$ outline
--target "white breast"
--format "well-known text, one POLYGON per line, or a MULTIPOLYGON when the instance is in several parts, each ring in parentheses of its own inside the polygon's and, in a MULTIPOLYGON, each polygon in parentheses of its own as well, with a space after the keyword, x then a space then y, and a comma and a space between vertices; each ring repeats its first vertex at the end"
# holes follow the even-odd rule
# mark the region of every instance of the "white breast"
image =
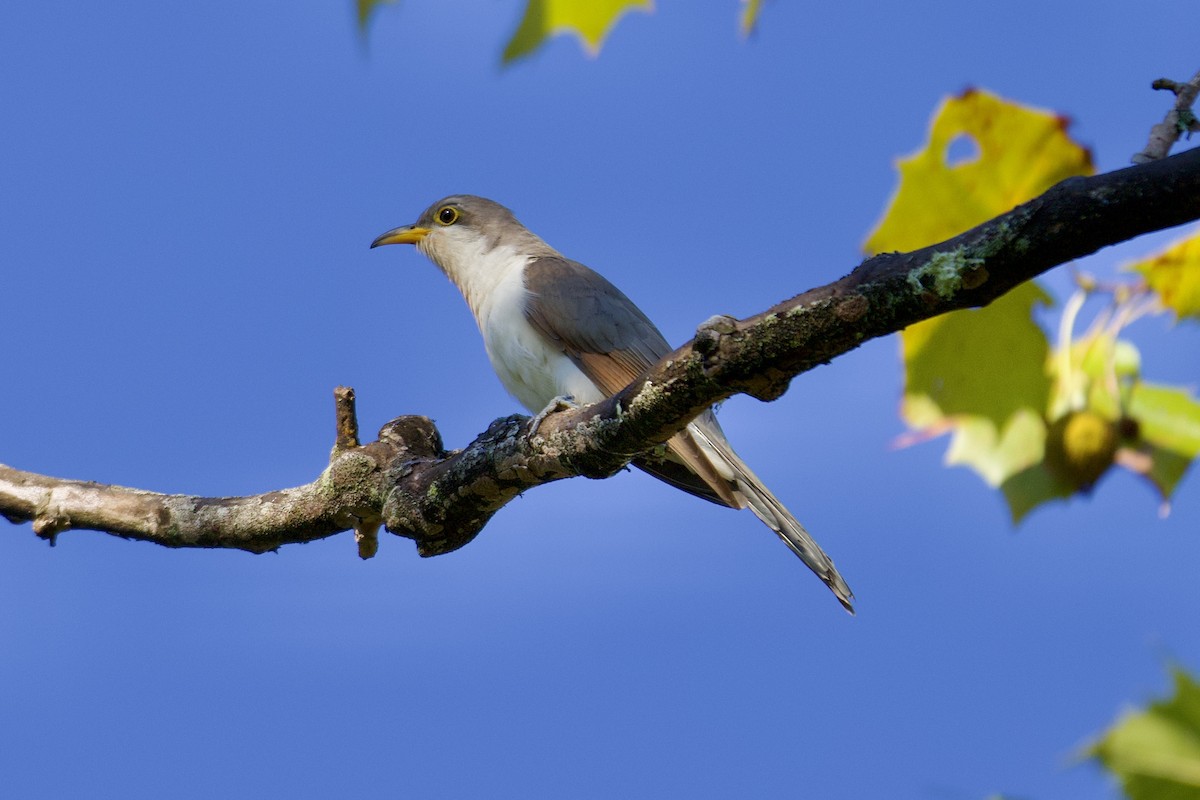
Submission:
POLYGON ((495 284, 491 292, 474 308, 491 364, 506 389, 530 411, 536 413, 541 411, 557 396, 571 396, 577 403, 586 404, 602 400, 604 395, 561 350, 532 327, 525 317, 525 306, 528 296, 520 269, 512 269, 495 284))

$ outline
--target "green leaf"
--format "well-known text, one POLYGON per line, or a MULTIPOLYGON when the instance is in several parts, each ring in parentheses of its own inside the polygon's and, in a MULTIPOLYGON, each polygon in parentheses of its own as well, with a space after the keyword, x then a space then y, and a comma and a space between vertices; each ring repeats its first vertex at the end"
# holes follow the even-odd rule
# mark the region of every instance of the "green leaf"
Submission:
POLYGON ((1035 304, 1050 305, 1050 297, 1034 282, 1023 284, 984 309, 957 311, 910 327, 902 333, 902 352, 907 377, 901 415, 913 428, 925 428, 959 415, 979 416, 991 422, 998 431, 1015 412, 1032 407, 1040 416, 1046 406, 1051 386, 1045 367, 1049 347, 1044 333, 1031 316, 1035 304))
POLYGON ((929 433, 953 430, 953 436, 946 462, 973 468, 989 485, 997 486, 1042 460, 1046 428, 1042 418, 1052 386, 1045 367, 1049 346, 1044 334, 1031 316, 1035 304, 1049 304, 1049 296, 1036 284, 1027 282, 984 309, 958 311, 912 326, 902 333, 902 348, 906 379, 901 415, 911 428, 929 433))
POLYGON ((506 64, 530 54, 543 45, 549 37, 566 33, 575 34, 581 39, 589 55, 594 56, 598 54, 605 38, 622 15, 628 11, 638 10, 648 12, 653 9, 653 0, 588 0, 584 3, 577 0, 529 0, 525 13, 517 30, 504 49, 502 60, 506 64))
POLYGON ((1175 387, 1140 382, 1134 386, 1130 396, 1128 413, 1138 423, 1139 437, 1144 444, 1140 449, 1150 458, 1150 466, 1145 475, 1156 487, 1164 499, 1169 499, 1177 485, 1193 461, 1200 453, 1200 404, 1189 391, 1175 387))
POLYGON ((1089 749, 1088 755, 1097 759, 1120 780, 1130 800, 1200 800, 1200 685, 1184 671, 1176 669, 1174 673, 1175 693, 1171 699, 1154 703, 1144 712, 1127 713, 1089 749))
POLYGON ((1191 466, 1192 459, 1184 457, 1173 451, 1161 448, 1151 444, 1144 444, 1138 451, 1148 457, 1149 463, 1147 469, 1132 469, 1135 473, 1139 474, 1152 484, 1164 501, 1169 500, 1178 484, 1191 466))
POLYGON ((1152 290, 1158 294, 1164 306, 1173 310, 1177 318, 1189 317, 1200 320, 1200 231, 1173 244, 1161 252, 1130 265, 1126 268, 1141 273, 1152 290))
POLYGON ((999 486, 1007 502, 1014 525, 1020 523, 1028 513, 1040 505, 1054 500, 1069 498, 1077 490, 1052 473, 1040 459, 1037 463, 1009 477, 999 486))
POLYGON ((1200 405, 1190 392, 1180 388, 1141 382, 1135 387, 1130 398, 1130 414, 1140 422, 1142 438, 1190 458, 1200 455, 1200 405))

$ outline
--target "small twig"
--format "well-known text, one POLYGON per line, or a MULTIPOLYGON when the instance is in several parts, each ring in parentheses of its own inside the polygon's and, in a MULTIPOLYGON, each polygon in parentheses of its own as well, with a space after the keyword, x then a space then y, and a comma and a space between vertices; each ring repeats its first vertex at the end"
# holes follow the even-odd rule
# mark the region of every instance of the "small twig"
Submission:
POLYGON ((381 524, 377 522, 369 522, 360 519, 354 523, 354 538, 360 559, 366 560, 376 556, 379 547, 378 532, 381 524))
POLYGON ((1165 158, 1181 135, 1200 131, 1200 121, 1191 109, 1200 94, 1200 71, 1189 81, 1183 84, 1163 77, 1151 83, 1154 90, 1170 90, 1176 95, 1175 103, 1162 122, 1153 126, 1146 148, 1132 157, 1132 162, 1138 164, 1165 158))
POLYGON ((355 392, 352 387, 339 386, 334 391, 336 423, 336 438, 333 456, 342 451, 359 447, 359 430, 356 412, 355 392))
MULTIPOLYGON (((334 389, 336 428, 336 437, 335 444, 331 457, 331 462, 337 459, 343 453, 360 447, 359 428, 356 412, 356 396, 353 387, 339 386, 334 389)), ((382 524, 377 515, 372 515, 368 518, 355 517, 353 523, 354 539, 359 557, 364 560, 374 557, 377 553, 379 545, 378 532, 382 524)))
POLYGON ((1079 408, 1083 403, 1083 386, 1076 384, 1073 372, 1072 355, 1072 344, 1074 337, 1074 325, 1088 295, 1087 291, 1080 289, 1073 293, 1065 305, 1060 321, 1058 333, 1058 371, 1059 385, 1066 396, 1056 398, 1055 407, 1052 411, 1052 417, 1056 418, 1062 414, 1079 408))

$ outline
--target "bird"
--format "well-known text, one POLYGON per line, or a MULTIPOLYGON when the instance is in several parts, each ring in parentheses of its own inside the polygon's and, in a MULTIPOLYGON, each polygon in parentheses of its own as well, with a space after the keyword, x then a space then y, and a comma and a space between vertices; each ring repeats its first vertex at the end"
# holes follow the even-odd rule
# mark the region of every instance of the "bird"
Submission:
MULTIPOLYGON (((462 194, 445 197, 427 208, 414 223, 387 230, 373 241, 370 248, 393 244, 412 244, 445 274, 463 295, 478 324, 490 363, 507 391, 535 415, 567 400, 584 405, 598 402, 620 391, 672 350, 664 336, 636 304, 600 274, 562 254, 524 226, 506 206, 479 196, 462 194)), ((679 489, 712 502, 737 509, 749 508, 826 584, 846 610, 853 614, 852 592, 827 555, 808 532, 733 450, 710 407, 667 442, 663 452, 634 459, 633 465, 679 489)))

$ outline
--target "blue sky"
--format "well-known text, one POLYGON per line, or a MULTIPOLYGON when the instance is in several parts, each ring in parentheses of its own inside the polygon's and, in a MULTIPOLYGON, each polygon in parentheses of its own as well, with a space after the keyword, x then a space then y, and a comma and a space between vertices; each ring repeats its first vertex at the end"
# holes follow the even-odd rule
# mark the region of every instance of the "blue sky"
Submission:
MULTIPOLYGON (((403 412, 431 415, 453 448, 517 408, 490 371, 467 308, 447 281, 415 252, 367 245, 444 194, 469 191, 499 199, 556 247, 607 274, 679 343, 714 312, 743 316, 847 273, 894 186, 893 159, 918 147, 937 101, 972 84, 1069 115, 1103 171, 1124 166, 1169 104, 1148 82, 1195 74, 1195 0, 1165 0, 1151 15, 1137 2, 768 3, 753 41, 736 36, 737 4, 662 2, 655 14, 626 17, 597 61, 566 39, 505 70, 497 55, 520 14, 517 0, 457 4, 410 0, 380 12, 368 36, 358 36, 350 2, 6 3, 0 11, 0 332, 7 356, 0 405, 0 461, 23 469, 164 491, 217 495, 256 493, 312 480, 333 444, 332 387, 355 386, 366 432, 403 412)), ((1074 754, 1122 709, 1165 692, 1170 661, 1200 669, 1200 492, 1191 474, 1165 520, 1148 490, 1127 474, 1106 477, 1093 498, 1040 510, 1014 532, 1001 499, 966 470, 942 468, 942 442, 895 452, 900 377, 896 340, 878 340, 798 380, 776 404, 733 398, 720 414, 731 441, 836 559, 860 600, 854 620, 755 519, 694 500, 638 473, 545 486, 512 503, 469 548, 422 561, 409 542, 387 535, 375 560, 360 562, 348 535, 267 555, 173 551, 86 532, 67 533, 53 550, 20 526, 0 534, 0 773, 13 797, 889 797, 970 800, 995 792, 1055 800, 1115 796, 1108 779, 1074 754)), ((1135 328, 1149 378, 1195 386, 1197 333, 1156 319, 1135 328)), ((1082 265, 1103 275, 1179 232, 1108 250, 1082 265)), ((1061 302, 1068 281, 1047 281, 1061 302)))

